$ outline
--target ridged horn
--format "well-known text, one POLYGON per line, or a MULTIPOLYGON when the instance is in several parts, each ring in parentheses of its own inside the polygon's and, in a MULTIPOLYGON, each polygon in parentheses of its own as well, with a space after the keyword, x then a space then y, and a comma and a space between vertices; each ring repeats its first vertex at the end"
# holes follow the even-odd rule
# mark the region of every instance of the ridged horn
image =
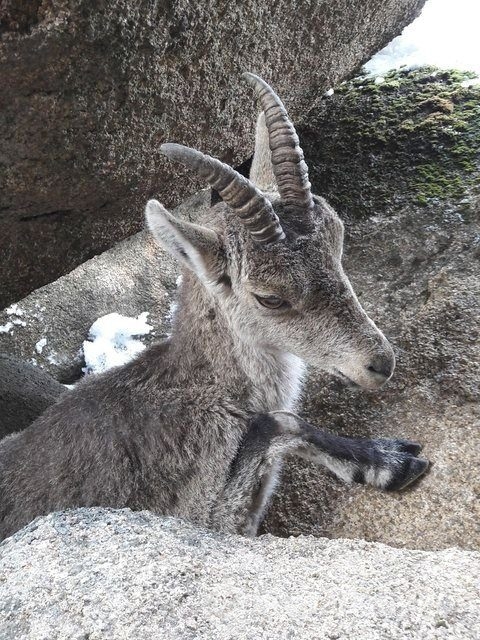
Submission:
POLYGON ((259 243, 270 243, 278 241, 285 237, 282 227, 270 201, 247 179, 232 168, 217 159, 182 145, 171 143, 161 145, 161 150, 169 159, 177 161, 193 169, 214 188, 218 191, 223 200, 238 216, 255 241, 259 243))
POLYGON ((243 76, 256 92, 265 115, 265 119, 268 132, 273 172, 275 176, 278 188, 286 213, 299 213, 311 211, 314 206, 308 174, 308 168, 304 160, 304 154, 299 144, 299 140, 294 127, 281 100, 272 88, 264 81, 254 74, 246 72, 243 76))

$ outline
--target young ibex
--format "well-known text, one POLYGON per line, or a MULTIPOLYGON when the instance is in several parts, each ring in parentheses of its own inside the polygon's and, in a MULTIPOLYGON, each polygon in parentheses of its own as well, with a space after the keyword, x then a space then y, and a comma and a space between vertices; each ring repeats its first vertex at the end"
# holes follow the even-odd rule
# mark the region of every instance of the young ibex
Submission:
POLYGON ((244 74, 258 94, 263 111, 257 125, 256 148, 249 180, 218 160, 177 144, 162 145, 165 155, 194 169, 219 193, 223 201, 211 208, 206 227, 177 220, 155 199, 146 204, 147 225, 159 243, 185 266, 171 338, 150 348, 126 366, 84 380, 73 392, 64 395, 25 431, 5 439, 0 446, 0 538, 9 535, 37 516, 56 510, 82 506, 128 507, 177 516, 220 530, 255 535, 273 491, 285 454, 297 455, 326 467, 344 481, 364 482, 383 489, 401 489, 426 471, 427 461, 416 457, 421 446, 405 440, 345 438, 314 428, 292 412, 300 392, 305 363, 322 368, 366 389, 378 389, 393 374, 394 357, 390 344, 361 307, 341 266, 343 225, 328 203, 311 193, 306 166, 296 133, 277 94, 254 74, 244 74))

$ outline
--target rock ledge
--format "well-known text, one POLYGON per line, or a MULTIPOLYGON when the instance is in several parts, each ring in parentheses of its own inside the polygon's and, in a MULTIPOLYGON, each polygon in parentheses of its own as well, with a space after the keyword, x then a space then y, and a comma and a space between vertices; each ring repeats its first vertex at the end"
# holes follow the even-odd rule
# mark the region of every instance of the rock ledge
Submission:
POLYGON ((209 532, 180 521, 128 510, 82 509, 39 518, 0 546, 0 637, 9 640, 134 638, 140 640, 161 637, 172 639, 317 639, 358 640, 460 638, 467 640, 480 637, 479 595, 480 553, 451 549, 435 552, 403 550, 357 540, 332 540, 304 537, 281 539, 268 535, 252 540, 209 532))

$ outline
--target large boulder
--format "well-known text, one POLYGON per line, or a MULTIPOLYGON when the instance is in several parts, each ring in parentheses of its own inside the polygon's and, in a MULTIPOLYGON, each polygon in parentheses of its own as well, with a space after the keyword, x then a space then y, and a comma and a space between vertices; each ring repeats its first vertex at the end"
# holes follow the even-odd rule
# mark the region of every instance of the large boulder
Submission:
POLYGON ((250 540, 236 536, 216 534, 173 519, 161 519, 147 512, 84 509, 51 515, 33 522, 0 545, 0 636, 6 640, 61 640, 87 638, 98 640, 114 638, 204 640, 310 639, 315 640, 422 640, 426 638, 476 640, 480 635, 479 595, 480 553, 451 549, 439 552, 401 550, 362 541, 316 539, 303 536, 286 540, 268 536, 250 540))
POLYGON ((11 433, 25 429, 49 406, 54 402, 60 394, 66 391, 65 387, 47 373, 36 367, 13 356, 0 353, 0 439, 11 433))
POLYGON ((156 194, 169 205, 185 196, 189 179, 178 165, 165 163, 158 146, 167 139, 198 147, 237 164, 252 154, 255 105, 250 91, 240 77, 244 70, 257 71, 278 88, 296 119, 307 112, 316 94, 349 75, 396 34, 418 14, 425 0, 334 0, 323 2, 281 0, 275 3, 255 0, 230 3, 218 0, 206 3, 189 0, 166 2, 119 0, 104 2, 53 0, 5 0, 0 6, 0 76, 3 84, 0 99, 0 254, 1 307, 23 296, 141 228, 141 212, 147 197, 156 194))

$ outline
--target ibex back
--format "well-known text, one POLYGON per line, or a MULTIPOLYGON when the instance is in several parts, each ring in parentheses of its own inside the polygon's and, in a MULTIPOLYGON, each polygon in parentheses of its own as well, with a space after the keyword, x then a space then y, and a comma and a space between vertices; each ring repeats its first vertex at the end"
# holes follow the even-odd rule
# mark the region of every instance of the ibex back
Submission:
POLYGON ((362 309, 342 268, 343 225, 327 202, 311 193, 308 173, 294 128, 277 94, 256 75, 244 74, 260 98, 262 111, 257 124, 256 148, 249 181, 218 160, 174 143, 162 146, 166 156, 196 170, 220 195, 223 202, 211 208, 205 227, 177 220, 154 199, 146 205, 147 224, 158 242, 185 267, 171 338, 146 350, 131 363, 98 376, 90 376, 51 407, 26 430, 0 443, 0 537, 5 537, 40 515, 63 508, 86 506, 131 507, 180 517, 221 530, 255 535, 269 501, 285 454, 298 455, 324 466, 346 482, 366 482, 384 489, 400 489, 425 472, 427 461, 417 458, 419 444, 401 440, 346 439, 312 427, 292 412, 299 397, 305 362, 367 389, 376 389, 392 376, 395 355, 385 337, 362 309))

